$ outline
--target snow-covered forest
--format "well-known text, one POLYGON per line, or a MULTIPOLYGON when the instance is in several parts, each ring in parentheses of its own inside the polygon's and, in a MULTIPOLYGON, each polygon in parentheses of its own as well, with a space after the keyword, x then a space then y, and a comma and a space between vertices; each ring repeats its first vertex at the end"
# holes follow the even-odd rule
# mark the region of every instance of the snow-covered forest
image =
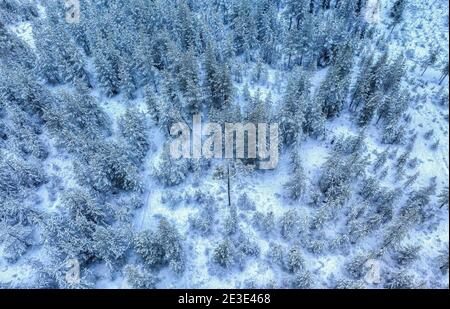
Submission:
POLYGON ((0 288, 327 288, 449 288, 449 131, 448 44, 449 10, 447 0, 0 0, 0 288), (201 114, 203 121, 222 123, 279 123, 279 162, 274 170, 256 169, 253 159, 174 159, 169 155, 170 125, 181 121, 190 123, 194 114, 201 114))

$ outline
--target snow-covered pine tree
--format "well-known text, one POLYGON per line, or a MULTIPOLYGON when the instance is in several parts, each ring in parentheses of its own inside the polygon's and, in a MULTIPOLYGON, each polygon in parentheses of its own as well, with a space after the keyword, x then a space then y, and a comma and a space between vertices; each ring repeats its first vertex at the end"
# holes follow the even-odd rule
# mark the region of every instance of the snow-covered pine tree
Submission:
POLYGON ((236 207, 233 203, 229 208, 229 213, 225 219, 224 224, 224 231, 225 235, 229 236, 233 235, 237 232, 239 228, 239 224, 238 220, 237 209, 236 207))
POLYGON ((288 239, 294 239, 299 236, 299 235, 302 230, 302 229, 306 228, 306 222, 303 222, 297 211, 293 210, 288 210, 282 217, 280 221, 281 230, 281 234, 283 238, 288 239))
POLYGON ((380 92, 376 92, 369 98, 367 98, 367 103, 366 101, 359 112, 359 114, 357 122, 359 126, 367 126, 371 121, 375 115, 377 110, 379 106, 383 104, 383 96, 380 92))
POLYGON ((406 246, 401 246, 395 250, 394 257, 397 263, 400 265, 404 266, 409 264, 413 262, 419 258, 419 252, 422 248, 420 246, 408 245, 404 245, 406 246))
POLYGON ((255 19, 254 18, 252 6, 252 1, 248 0, 242 0, 233 2, 232 9, 232 15, 231 28, 233 32, 234 36, 234 42, 236 54, 240 55, 244 54, 245 58, 249 60, 251 50, 254 46, 257 34, 256 31, 255 19))
POLYGON ((294 149, 291 155, 291 175, 290 180, 283 186, 287 192, 288 197, 293 200, 297 200, 304 194, 306 186, 306 178, 299 153, 294 149))
POLYGON ((226 268, 230 267, 233 263, 234 261, 235 249, 231 241, 227 239, 224 239, 215 249, 213 255, 213 261, 222 267, 226 268))
POLYGON ((149 271, 138 265, 126 265, 123 271, 128 283, 132 288, 137 289, 155 289, 157 284, 160 280, 156 275, 149 271))
POLYGON ((380 153, 377 153, 377 156, 375 161, 373 165, 373 170, 376 172, 386 164, 389 154, 389 148, 387 148, 387 149, 380 153))
POLYGON ((142 232, 136 237, 134 245, 136 251, 143 260, 146 266, 152 269, 156 269, 167 266, 176 273, 181 274, 185 268, 185 255, 182 241, 180 236, 175 227, 164 218, 160 220, 157 230, 153 232, 147 231, 142 232))
POLYGON ((290 30, 294 27, 297 29, 301 28, 300 27, 300 22, 303 18, 306 13, 309 13, 309 6, 311 1, 309 0, 295 1, 297 0, 286 0, 284 4, 285 5, 285 9, 284 14, 285 15, 288 22, 288 30, 290 30))
POLYGON ((119 127, 122 135, 131 147, 131 152, 136 159, 138 163, 142 163, 143 159, 150 148, 150 143, 148 135, 148 126, 146 121, 145 114, 141 112, 136 109, 128 109, 125 113, 119 120, 119 127))
POLYGON ((285 265, 287 270, 291 273, 296 273, 300 271, 304 268, 304 260, 301 254, 301 249, 299 245, 295 245, 289 249, 286 258, 285 265))
POLYGON ((401 52, 398 56, 387 65, 380 80, 384 93, 388 93, 392 91, 399 91, 401 88, 401 83, 402 79, 405 74, 405 58, 401 52))
POLYGON ((423 62, 424 70, 421 75, 422 76, 425 74, 429 67, 434 65, 437 62, 440 51, 438 51, 440 50, 435 48, 435 49, 430 50, 429 54, 427 56, 424 60, 423 62))
POLYGON ((163 150, 160 156, 159 161, 154 168, 153 173, 162 184, 169 186, 173 186, 182 183, 187 176, 188 170, 188 164, 183 160, 177 160, 173 159, 170 153, 168 144, 163 146, 163 150))
POLYGON ((317 96, 317 101, 320 105, 324 114, 328 119, 339 115, 346 101, 350 84, 350 74, 352 69, 354 48, 351 41, 344 44, 339 50, 333 63, 319 89, 317 96))
POLYGON ((396 0, 391 8, 390 15, 392 19, 391 30, 391 34, 395 28, 403 19, 404 12, 406 8, 407 2, 407 0, 396 0))
POLYGON ((198 27, 195 13, 191 11, 188 1, 184 0, 177 2, 176 9, 177 8, 175 25, 178 36, 181 42, 181 46, 183 50, 196 49, 199 44, 198 27))
POLYGON ((145 99, 145 103, 147 108, 147 112, 151 119, 153 123, 159 126, 160 124, 160 108, 161 110, 159 99, 151 88, 152 87, 146 86, 144 89, 145 99))
POLYGON ((97 77, 99 83, 104 90, 107 96, 111 97, 119 93, 120 88, 119 69, 119 57, 115 48, 110 45, 112 44, 104 39, 100 38, 96 42, 94 49, 94 65, 96 69, 97 77))
POLYGON ((180 64, 180 68, 179 72, 177 76, 179 83, 179 87, 183 94, 184 100, 185 101, 184 108, 187 113, 191 115, 196 114, 200 111, 202 102, 202 90, 199 84, 199 71, 196 58, 193 49, 190 49, 182 55, 182 59, 180 64))
POLYGON ((0 224, 0 233, 1 231, 0 242, 2 243, 3 251, 3 255, 6 261, 10 263, 14 263, 18 261, 36 242, 33 238, 33 230, 32 226, 28 225, 24 225, 19 223, 10 225, 3 221, 0 224))
POLYGON ((213 231, 214 226, 215 208, 212 204, 208 203, 208 204, 202 206, 202 208, 197 215, 193 216, 189 218, 190 225, 193 230, 197 231, 201 234, 205 236, 210 235, 213 231))
POLYGON ((137 89, 133 74, 134 72, 131 62, 125 59, 123 59, 119 62, 118 75, 118 80, 119 86, 126 99, 130 100, 134 98, 136 89, 137 89))
POLYGON ((265 63, 272 65, 276 63, 278 59, 277 58, 277 39, 279 36, 279 31, 280 25, 277 17, 278 11, 277 5, 275 1, 264 0, 258 3, 258 7, 255 19, 256 21, 256 37, 258 41, 261 56, 265 63))
POLYGON ((206 95, 208 98, 209 106, 218 109, 223 109, 232 102, 233 95, 233 89, 232 82, 228 66, 226 63, 222 63, 217 60, 216 51, 211 42, 209 42, 205 54, 205 71, 206 95))
POLYGON ((309 100, 309 88, 310 88, 308 75, 304 70, 298 69, 292 73, 284 96, 283 103, 279 116, 280 120, 280 127, 281 135, 283 138, 283 144, 288 147, 295 143, 297 143, 302 136, 303 124, 305 120, 304 115, 307 103, 309 100))
POLYGON ((357 77, 356 81, 351 92, 351 102, 349 106, 349 110, 357 110, 361 103, 365 101, 370 95, 372 91, 370 86, 372 83, 371 81, 375 78, 374 73, 372 69, 374 55, 371 53, 367 56, 362 56, 363 58, 360 65, 360 70, 357 77))
POLYGON ((253 221, 257 229, 267 235, 271 233, 275 227, 274 216, 273 212, 269 212, 265 214, 260 212, 256 212, 253 218, 253 221))

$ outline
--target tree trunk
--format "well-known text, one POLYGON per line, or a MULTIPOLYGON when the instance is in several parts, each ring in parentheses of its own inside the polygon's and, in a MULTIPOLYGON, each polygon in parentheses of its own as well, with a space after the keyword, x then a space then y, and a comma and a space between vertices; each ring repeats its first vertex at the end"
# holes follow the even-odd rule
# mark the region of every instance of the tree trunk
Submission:
POLYGON ((440 83, 439 81, 439 85, 441 85, 443 81, 444 81, 448 74, 447 72, 446 74, 444 74, 441 78, 440 83))
POLYGON ((376 126, 378 124, 381 119, 383 115, 381 114, 380 114, 376 123, 376 126))
POLYGON ((396 27, 397 24, 394 24, 389 35, 390 37, 396 27))

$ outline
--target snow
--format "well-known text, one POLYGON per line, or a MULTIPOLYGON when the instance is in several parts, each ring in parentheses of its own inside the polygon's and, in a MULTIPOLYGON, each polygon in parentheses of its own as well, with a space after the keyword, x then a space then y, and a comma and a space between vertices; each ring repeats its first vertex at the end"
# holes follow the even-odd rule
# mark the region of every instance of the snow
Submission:
POLYGON ((11 31, 14 33, 25 42, 32 48, 35 49, 35 44, 32 32, 32 26, 30 22, 23 22, 18 24, 10 27, 11 31))
MULTIPOLYGON (((204 238, 190 229, 189 218, 199 212, 198 206, 187 203, 183 198, 197 190, 213 195, 217 200, 216 220, 221 224, 227 214, 226 180, 215 179, 211 170, 197 181, 191 174, 182 185, 169 188, 163 187, 152 176, 152 169, 156 165, 164 139, 160 131, 154 128, 148 134, 158 149, 147 156, 143 168, 145 206, 136 212, 133 224, 134 231, 154 230, 162 216, 175 225, 183 240, 188 258, 185 273, 179 277, 175 275, 168 269, 164 269, 158 274, 161 279, 158 288, 243 288, 249 279, 257 280, 258 286, 267 286, 282 279, 282 275, 268 263, 266 257, 270 241, 286 244, 277 231, 267 239, 252 227, 252 213, 238 212, 245 219, 240 222, 240 229, 257 241, 261 251, 260 256, 249 258, 242 270, 222 271, 211 263, 214 248, 221 239, 219 224, 214 226, 214 234, 204 238), (180 197, 182 202, 172 207, 162 202, 165 196, 180 197)), ((421 174, 414 187, 419 188, 427 185, 432 177, 437 176, 438 192, 448 185, 449 170, 448 121, 448 111, 437 104, 435 94, 442 92, 444 88, 438 85, 440 74, 439 67, 430 67, 424 75, 420 76, 423 69, 417 64, 434 47, 438 46, 448 54, 448 29, 443 28, 443 20, 448 14, 448 4, 444 1, 410 1, 404 24, 393 32, 389 48, 392 52, 407 51, 408 76, 411 82, 406 84, 411 93, 423 96, 425 100, 407 110, 411 118, 408 129, 414 129, 418 135, 411 154, 411 158, 419 158, 417 170, 421 174), (432 129, 435 133, 429 141, 424 138, 424 134, 432 129), (430 147, 437 139, 441 144, 433 151, 430 147)), ((276 224, 287 210, 294 209, 304 216, 314 214, 316 210, 307 205, 307 197, 295 203, 285 200, 283 186, 289 178, 289 154, 283 153, 275 170, 262 172, 258 171, 250 175, 239 175, 232 179, 232 201, 236 201, 240 194, 245 192, 256 205, 256 210, 263 213, 274 212, 276 224)), ((327 123, 325 140, 306 139, 296 151, 300 153, 308 180, 307 187, 312 187, 320 174, 323 165, 330 155, 331 141, 340 136, 356 135, 360 132, 349 113, 345 112, 336 119, 327 123)), ((414 271, 420 279, 430 282, 435 280, 429 266, 449 240, 449 225, 448 210, 436 208, 436 225, 429 229, 412 229, 403 243, 419 244, 422 248, 420 260, 414 262, 414 271)), ((330 280, 341 276, 348 254, 341 252, 326 253, 319 256, 305 251, 306 268, 317 278, 316 287, 326 287, 330 280)), ((264 84, 252 83, 249 76, 244 76, 243 83, 235 83, 236 92, 240 94, 246 83, 252 95, 259 91, 263 100, 271 93, 275 108, 280 105, 287 77, 283 70, 267 68, 267 80, 264 84)), ((58 176, 62 180, 61 184, 66 190, 77 186, 72 159, 69 155, 56 149, 53 139, 49 139, 51 156, 43 163, 49 175, 58 176)), ((147 109, 141 97, 129 103, 123 97, 107 98, 97 89, 90 93, 99 100, 101 106, 113 122, 113 131, 117 132, 117 121, 131 106, 143 111, 147 109)), ((0 283, 14 286, 29 278, 33 271, 32 267, 24 261, 14 265, 8 264, 4 259, 0 259, 0 283)), ((381 152, 389 147, 381 143, 379 130, 373 126, 366 131, 367 152, 373 161, 373 152, 381 152)), ((35 48, 31 22, 24 22, 10 27, 12 31, 33 48, 35 48)), ((96 288, 129 288, 125 279, 119 276, 113 279, 103 276, 96 284, 96 288)), ((49 212, 54 211, 59 201, 50 201, 48 187, 43 187, 37 192, 42 200, 40 207, 46 208, 49 212)), ((311 77, 312 95, 316 92, 328 69, 320 69, 311 77)), ((351 253, 372 248, 378 240, 371 236, 363 243, 351 249, 351 253)), ((381 26, 385 34, 389 33, 385 8, 393 1, 382 0, 381 26)), ((334 235, 341 230, 343 221, 328 227, 327 234, 334 235)), ((399 185, 389 176, 382 184, 392 188, 399 185)), ((388 265, 388 256, 383 256, 382 261, 388 265)), ((45 17, 45 10, 40 6, 41 15, 45 17)), ((221 162, 214 162, 212 166, 218 166, 221 162)), ((443 284, 448 284, 448 276, 443 284)))

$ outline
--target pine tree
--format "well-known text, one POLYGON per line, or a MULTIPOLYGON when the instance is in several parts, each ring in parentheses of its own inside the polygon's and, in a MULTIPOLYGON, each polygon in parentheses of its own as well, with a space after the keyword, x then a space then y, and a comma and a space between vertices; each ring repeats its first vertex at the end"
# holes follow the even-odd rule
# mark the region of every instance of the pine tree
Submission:
POLYGON ((232 244, 230 240, 226 239, 225 239, 216 247, 213 254, 213 258, 214 262, 221 266, 225 268, 227 268, 231 266, 234 260, 234 249, 232 244))
POLYGON ((390 17, 392 18, 391 33, 392 33, 395 28, 403 19, 404 12, 407 4, 407 0, 396 0, 393 5, 390 12, 390 17))
POLYGON ((402 125, 396 125, 398 124, 392 122, 385 125, 383 129, 382 139, 383 143, 390 144, 397 144, 401 142, 405 134, 405 127, 402 125))
POLYGON ((284 263, 284 259, 285 251, 282 245, 278 244, 279 243, 270 242, 269 245, 268 256, 268 260, 269 258, 270 262, 280 267, 282 267, 284 263))
POLYGON ((5 222, 1 222, 0 227, 1 235, 0 240, 4 249, 3 250, 3 255, 6 260, 10 263, 14 263, 18 261, 35 243, 33 239, 33 228, 30 226, 26 226, 21 224, 9 225, 5 222))
MULTIPOLYGON (((48 218, 44 222, 44 236, 46 240, 46 245, 51 257, 58 259, 77 258, 82 264, 97 259, 107 259, 109 261, 107 252, 114 252, 116 244, 114 240, 109 242, 109 247, 101 247, 106 239, 94 238, 95 230, 105 227, 110 220, 110 210, 105 205, 101 205, 98 197, 88 191, 84 188, 80 188, 65 193, 62 198, 59 206, 60 212, 48 218)), ((111 236, 111 231, 102 234, 107 237, 111 236)), ((117 243, 118 247, 122 247, 123 243, 117 243)))
POLYGON ((130 62, 124 59, 120 62, 119 66, 118 73, 119 86, 122 92, 123 92, 126 99, 133 99, 134 97, 134 93, 137 89, 136 84, 134 80, 133 73, 133 69, 130 64, 130 62))
POLYGON ((229 236, 235 234, 238 230, 238 221, 237 210, 235 205, 231 205, 229 208, 229 213, 227 217, 225 218, 224 227, 224 231, 225 235, 229 236))
POLYGON ((440 272, 445 275, 446 274, 448 274, 449 270, 449 247, 447 242, 445 249, 441 251, 441 252, 437 258, 436 259, 439 269, 440 272))
POLYGON ((107 265, 113 266, 125 260, 125 255, 129 248, 132 240, 131 236, 131 232, 124 228, 111 228, 109 227, 97 226, 92 236, 93 245, 92 248, 96 257, 100 258, 107 263, 107 265))
POLYGON ((238 56, 244 54, 247 60, 249 59, 249 53, 253 46, 256 38, 256 30, 254 17, 252 13, 252 7, 251 9, 252 2, 248 0, 242 0, 244 1, 233 2, 233 10, 231 27, 233 31, 234 37, 234 41, 236 53, 238 56))
POLYGON ((226 63, 222 63, 218 62, 215 53, 214 49, 211 43, 209 43, 205 54, 205 67, 206 77, 207 95, 209 99, 211 106, 217 109, 223 109, 231 103, 233 95, 233 88, 231 79, 229 69, 226 63))
POLYGON ((180 66, 180 71, 177 75, 179 82, 179 87, 183 94, 185 102, 184 110, 191 115, 196 114, 200 111, 202 99, 201 94, 201 90, 199 84, 197 61, 194 54, 194 51, 191 49, 182 55, 182 60, 180 66))
POLYGON ((157 103, 153 105, 158 111, 154 114, 158 119, 158 123, 159 125, 166 135, 170 135, 170 129, 173 124, 181 122, 187 122, 183 120, 183 114, 182 99, 178 90, 176 81, 169 73, 165 74, 163 87, 162 92, 162 100, 157 101, 157 103))
POLYGON ((345 267, 350 276, 355 279, 360 279, 366 274, 368 270, 366 265, 367 261, 369 261, 371 257, 370 254, 360 253, 353 257, 347 262, 345 267))
POLYGON ((303 71, 299 69, 291 75, 285 94, 283 105, 280 112, 280 128, 283 138, 283 143, 285 146, 289 146, 297 142, 302 134, 304 120, 304 114, 306 109, 306 105, 309 99, 309 87, 308 75, 303 71))
POLYGON ((300 271, 296 273, 293 280, 293 288, 298 289, 310 289, 313 285, 313 279, 310 272, 308 271, 300 271))
POLYGON ((358 121, 358 125, 361 126, 365 126, 369 124, 375 115, 377 110, 379 106, 383 104, 382 102, 383 98, 381 94, 379 93, 375 93, 372 97, 368 98, 368 100, 363 106, 360 112, 359 111, 358 121))
POLYGON ((260 93, 259 88, 255 95, 255 96, 251 97, 251 100, 246 108, 246 120, 250 122, 255 124, 260 123, 265 123, 269 122, 270 116, 270 109, 271 107, 270 102, 266 101, 270 99, 269 93, 267 100, 263 100, 260 93))
POLYGON ((196 231, 205 236, 206 236, 210 235, 213 231, 214 225, 215 209, 213 205, 208 203, 209 204, 204 205, 197 215, 189 218, 189 221, 192 228, 196 231))
POLYGON ((382 138, 383 143, 392 144, 399 143, 405 133, 405 129, 403 124, 399 121, 404 115, 408 107, 409 101, 406 91, 403 91, 393 95, 395 96, 392 98, 387 97, 383 104, 380 108, 379 113, 379 117, 378 122, 380 119, 384 119, 382 138))
POLYGON ((152 41, 153 45, 152 44, 151 52, 153 60, 153 64, 158 70, 163 71, 170 68, 174 51, 173 43, 170 38, 170 35, 166 29, 163 30, 155 35, 155 39, 152 41))
POLYGON ((351 111, 352 109, 356 111, 361 103, 367 99, 370 96, 371 92, 370 86, 371 82, 374 78, 374 73, 372 69, 373 61, 373 54, 369 54, 369 56, 363 58, 361 64, 361 68, 358 75, 354 86, 352 90, 352 94, 351 103, 349 107, 351 111))
POLYGON ((177 16, 176 27, 178 34, 179 32, 179 37, 181 41, 181 45, 184 50, 192 49, 197 47, 199 43, 198 42, 199 38, 198 37, 196 21, 196 16, 191 10, 188 4, 188 2, 183 0, 177 6, 177 16))
POLYGON ((320 106, 317 101, 311 99, 308 100, 305 112, 305 119, 303 125, 303 132, 307 134, 312 137, 318 138, 324 136, 325 132, 325 122, 326 120, 324 116, 320 106))
POLYGON ((286 1, 285 2, 285 14, 288 21, 288 30, 290 30, 295 26, 296 29, 299 29, 300 25, 300 21, 303 19, 304 15, 308 12, 309 8, 309 0, 304 1, 288 0, 286 1))
POLYGON ((280 26, 278 22, 277 15, 278 11, 275 2, 271 1, 265 0, 258 2, 257 8, 255 16, 255 27, 256 39, 260 49, 260 54, 264 62, 270 65, 277 62, 276 56, 277 54, 277 39, 279 32, 279 28, 280 26))
POLYGON ((408 177, 408 178, 404 185, 404 188, 407 188, 414 184, 416 182, 420 175, 420 172, 418 172, 413 175, 408 177))
POLYGON ((82 161, 75 163, 75 168, 78 179, 83 183, 91 186, 97 191, 105 193, 109 191, 117 192, 119 190, 129 191, 141 188, 138 165, 133 160, 133 156, 130 150, 125 147, 123 143, 117 142, 103 142, 97 141, 88 146, 89 148, 83 151, 82 161))
POLYGON ((103 42, 102 40, 98 40, 94 50, 94 65, 96 69, 98 80, 101 86, 104 90, 107 96, 111 97, 119 93, 120 84, 119 75, 119 70, 118 63, 119 59, 116 53, 114 48, 110 46, 110 43, 103 42))
POLYGON ((317 96, 317 100, 321 107, 324 114, 328 119, 339 115, 346 101, 350 83, 350 74, 352 69, 353 57, 353 49, 351 42, 347 42, 339 51, 334 61, 332 66, 327 73, 325 79, 321 85, 317 96))
POLYGON ((242 91, 242 96, 244 100, 246 103, 250 103, 250 102, 252 99, 251 92, 250 94, 248 83, 245 83, 242 91))
POLYGON ((172 158, 170 154, 168 145, 164 145, 162 154, 159 161, 155 167, 153 173, 161 183, 168 186, 172 186, 177 185, 183 182, 187 176, 188 170, 188 165, 182 160, 176 160, 172 158))
POLYGON ((287 270, 292 273, 296 273, 300 271, 304 268, 304 260, 301 254, 301 250, 300 247, 296 245, 289 249, 289 250, 287 254, 285 263, 286 265, 287 270))
POLYGON ((432 49, 425 59, 423 63, 424 67, 425 67, 424 70, 421 75, 422 76, 424 75, 428 68, 436 63, 438 59, 439 51, 438 49, 432 49))
POLYGON ((124 273, 128 283, 132 288, 139 289, 155 289, 157 284, 161 280, 157 276, 150 272, 136 265, 127 265, 124 269, 124 273))
POLYGON ((14 195, 18 193, 23 189, 28 188, 35 188, 45 183, 47 179, 46 175, 37 163, 30 160, 25 160, 13 153, 3 150, 1 152, 0 166, 2 167, 0 171, 0 185, 1 183, 0 195, 14 195))
POLYGON ((273 230, 275 226, 274 220, 274 216, 273 212, 269 212, 265 214, 260 212, 256 212, 253 218, 253 221, 257 229, 265 234, 270 234, 273 230))
POLYGON ((135 250, 142 258, 147 266, 151 269, 157 269, 161 267, 169 266, 173 272, 180 274, 185 270, 185 259, 183 245, 181 241, 180 236, 175 227, 169 223, 165 218, 160 220, 157 230, 154 232, 144 231, 137 236, 135 240, 135 250))
POLYGON ((150 148, 150 142, 148 136, 146 120, 144 114, 135 109, 128 109, 124 115, 119 119, 119 127, 122 135, 130 145, 133 153, 137 160, 140 164, 150 148))
POLYGON ((388 64, 384 70, 383 74, 380 78, 380 82, 385 93, 389 93, 391 91, 397 91, 401 88, 400 84, 405 73, 405 59, 402 53, 400 53, 397 58, 396 58, 388 64))
POLYGON ((397 249, 395 253, 394 257, 397 263, 403 266, 409 264, 418 259, 419 255, 419 252, 421 248, 420 246, 406 245, 407 246, 402 246, 397 249))
POLYGON ((160 118, 161 120, 160 109, 161 111, 160 103, 157 97, 153 91, 152 91, 149 86, 145 87, 145 102, 147 107, 147 111, 151 119, 156 125, 160 125, 160 118))
POLYGON ((384 166, 388 158, 389 153, 389 149, 387 149, 380 153, 377 153, 377 157, 374 163, 373 167, 374 171, 378 171, 380 168, 384 166))
POLYGON ((305 176, 303 168, 299 154, 295 150, 291 156, 291 178, 284 186, 289 198, 293 200, 298 200, 302 196, 305 191, 306 183, 305 176))
POLYGON ((303 227, 300 225, 304 224, 301 219, 297 212, 294 210, 288 210, 283 216, 280 221, 281 229, 281 234, 283 238, 288 239, 294 239, 298 236, 300 232, 303 227))
POLYGON ((385 284, 384 287, 390 289, 411 289, 416 288, 416 283, 415 277, 404 272, 395 272, 389 274, 385 284))

